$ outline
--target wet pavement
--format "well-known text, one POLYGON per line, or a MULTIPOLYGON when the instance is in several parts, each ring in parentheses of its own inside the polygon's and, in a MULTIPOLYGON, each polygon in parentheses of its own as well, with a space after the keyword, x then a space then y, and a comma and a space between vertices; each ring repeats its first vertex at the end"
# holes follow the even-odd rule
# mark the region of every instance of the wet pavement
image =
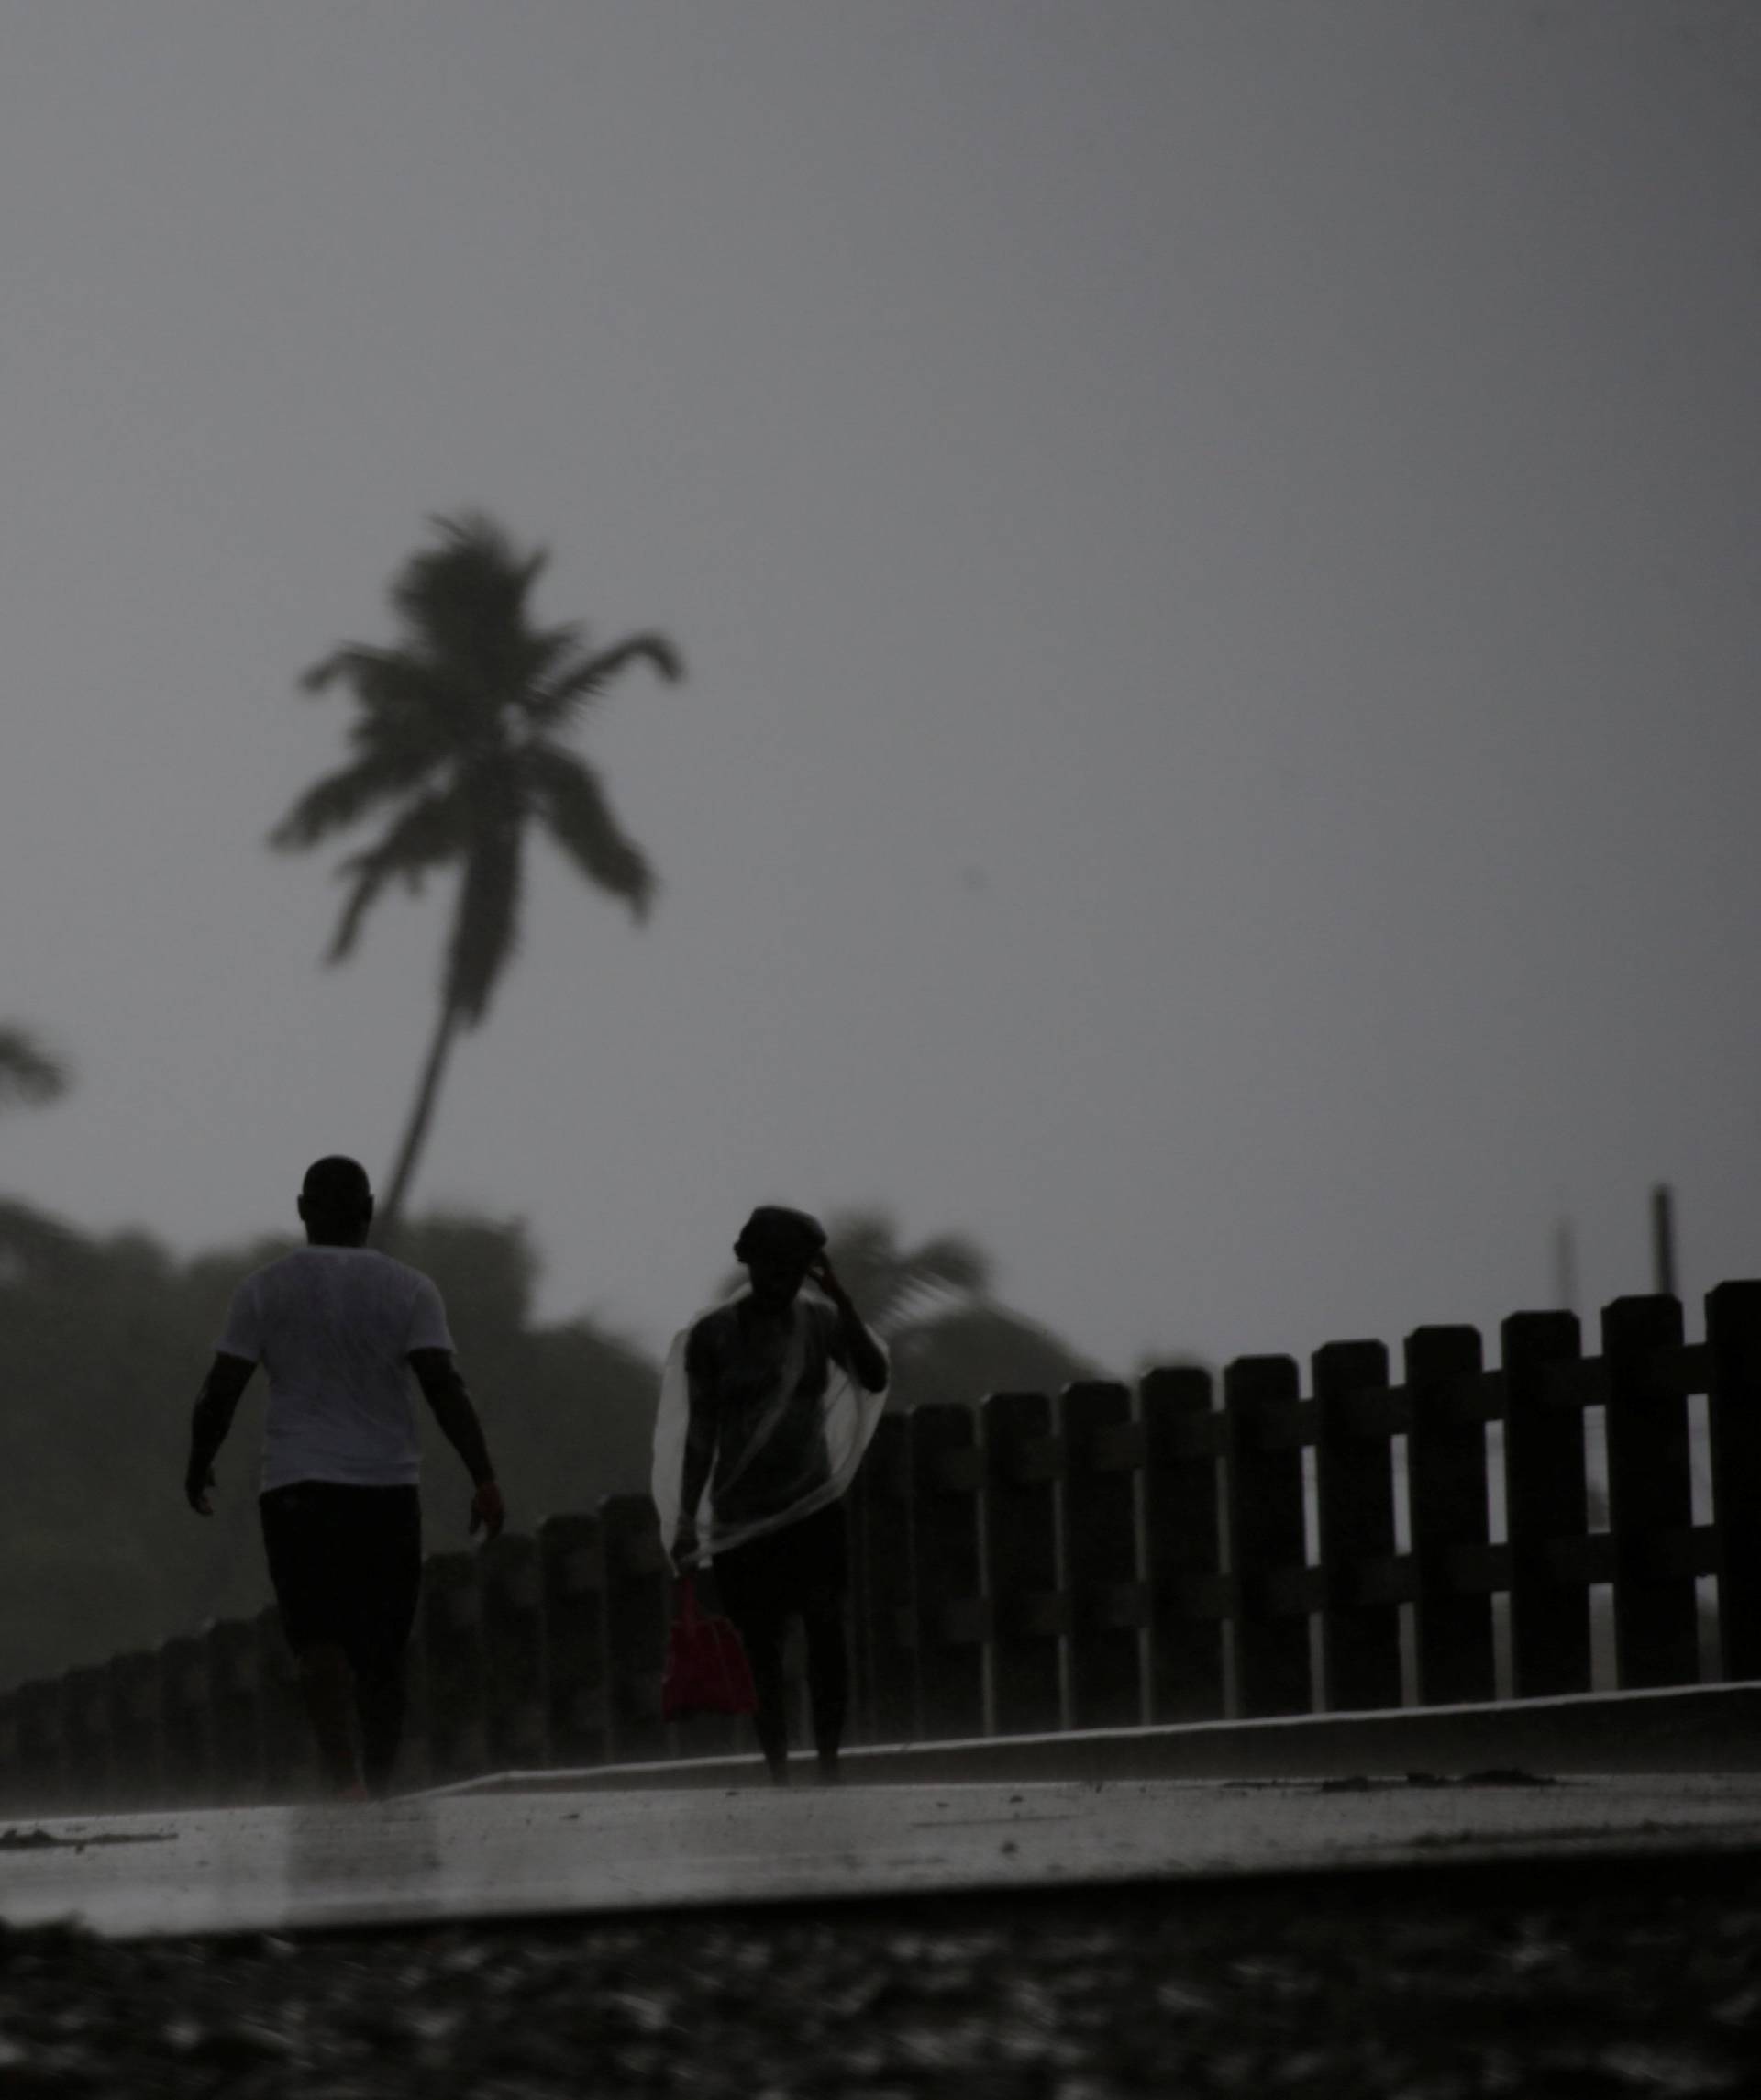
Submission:
POLYGON ((0 1831, 0 1922, 20 1928, 61 1920, 108 1937, 295 1932, 488 1919, 990 1892, 996 1893, 1490 1861, 1543 1861, 1761 1856, 1761 1776, 1687 1774, 1545 1780, 1497 1774, 1460 1781, 989 1783, 966 1784, 425 1794, 391 1802, 12 1823, 0 1831))

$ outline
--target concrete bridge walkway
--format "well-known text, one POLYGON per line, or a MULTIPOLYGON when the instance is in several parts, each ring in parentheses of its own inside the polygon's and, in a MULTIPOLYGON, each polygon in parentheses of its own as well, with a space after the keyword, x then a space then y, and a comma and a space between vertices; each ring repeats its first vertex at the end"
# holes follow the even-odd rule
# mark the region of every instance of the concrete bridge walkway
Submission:
POLYGON ((10 1823, 0 1829, 0 1919, 14 1926, 70 1919, 109 1937, 292 1930, 708 1906, 812 1902, 945 1891, 1072 1887, 1509 1860, 1739 1854, 1761 1848, 1761 1774, 1661 1774, 1417 1781, 1348 1777, 1299 1781, 1002 1780, 896 1784, 568 1787, 564 1774, 526 1790, 515 1780, 379 1804, 225 1809, 10 1823))

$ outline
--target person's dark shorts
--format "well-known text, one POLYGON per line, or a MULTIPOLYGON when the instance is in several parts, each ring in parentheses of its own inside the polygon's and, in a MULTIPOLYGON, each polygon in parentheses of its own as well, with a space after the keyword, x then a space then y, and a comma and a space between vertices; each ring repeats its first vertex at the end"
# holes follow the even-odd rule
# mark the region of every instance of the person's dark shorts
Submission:
POLYGON ((835 1502, 793 1523, 713 1557, 714 1583, 723 1609, 737 1625, 783 1620, 798 1612, 827 1614, 840 1608, 848 1584, 848 1547, 846 1514, 842 1502, 835 1502))
POLYGON ((296 1483, 262 1494, 260 1507, 268 1565, 288 1643, 297 1652, 318 1644, 338 1644, 356 1664, 384 1666, 401 1655, 413 1626, 420 1585, 422 1551, 420 1494, 415 1485, 365 1486, 315 1481, 296 1483))

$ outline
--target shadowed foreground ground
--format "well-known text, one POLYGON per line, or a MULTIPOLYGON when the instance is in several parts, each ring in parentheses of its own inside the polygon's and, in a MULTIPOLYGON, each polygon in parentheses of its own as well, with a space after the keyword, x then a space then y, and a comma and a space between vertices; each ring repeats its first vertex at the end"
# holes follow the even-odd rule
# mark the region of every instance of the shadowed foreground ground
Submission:
POLYGON ((1124 2094, 1292 2094, 1453 2100, 1459 2095, 1687 2095, 1761 2092, 1761 1863, 1733 1858, 1353 1875, 727 1912, 313 1937, 105 1942, 51 1928, 0 1936, 0 2091, 357 2099, 410 2092, 527 2100, 581 2094, 811 2095, 816 2100, 952 2094, 963 2100, 1103 2100, 1124 2094))

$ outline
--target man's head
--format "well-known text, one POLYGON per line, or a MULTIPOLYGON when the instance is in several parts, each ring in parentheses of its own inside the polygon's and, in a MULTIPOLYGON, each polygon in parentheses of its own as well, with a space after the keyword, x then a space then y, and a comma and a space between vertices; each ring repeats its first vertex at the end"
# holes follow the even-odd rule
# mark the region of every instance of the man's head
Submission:
POLYGON ((319 1245, 361 1245, 364 1241, 373 1216, 374 1201, 366 1170, 352 1158, 332 1154, 314 1161, 305 1174, 297 1207, 310 1243, 319 1245))
POLYGON ((780 1309, 792 1302, 814 1262, 827 1244, 825 1229, 810 1214, 779 1206, 763 1206, 752 1213, 734 1247, 735 1257, 748 1271, 754 1300, 769 1309, 780 1309))

